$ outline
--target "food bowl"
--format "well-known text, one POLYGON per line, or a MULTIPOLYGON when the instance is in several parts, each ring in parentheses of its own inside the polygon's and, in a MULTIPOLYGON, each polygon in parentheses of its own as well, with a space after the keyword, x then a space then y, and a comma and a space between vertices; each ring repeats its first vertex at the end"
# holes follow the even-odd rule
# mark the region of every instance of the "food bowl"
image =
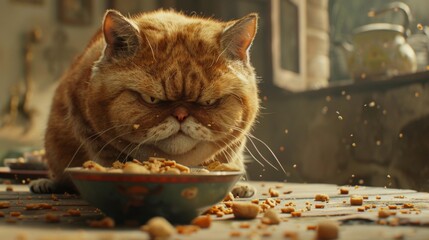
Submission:
POLYGON ((179 223, 186 224, 213 205, 223 200, 243 174, 244 173, 239 171, 229 172, 214 172, 204 173, 200 172, 184 174, 144 174, 101 172, 93 171, 80 168, 67 168, 66 173, 70 174, 72 180, 84 200, 103 211, 106 215, 113 218, 119 224, 126 221, 137 222, 143 224, 149 219, 155 216, 161 216, 173 223, 179 223))

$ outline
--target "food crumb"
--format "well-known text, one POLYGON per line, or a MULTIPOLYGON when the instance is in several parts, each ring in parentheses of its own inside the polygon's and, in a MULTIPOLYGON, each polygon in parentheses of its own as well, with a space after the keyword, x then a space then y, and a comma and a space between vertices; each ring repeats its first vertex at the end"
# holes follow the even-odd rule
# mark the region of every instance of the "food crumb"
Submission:
POLYGON ((391 215, 393 215, 392 212, 386 209, 380 209, 378 212, 378 217, 381 218, 386 218, 390 216, 391 215))
POLYGON ((244 202, 234 202, 232 206, 232 210, 235 217, 235 218, 242 219, 255 219, 258 214, 260 210, 260 207, 257 205, 252 203, 244 202))
POLYGON ((308 225, 307 228, 307 230, 317 230, 317 226, 315 225, 308 225))
POLYGON ((67 212, 68 215, 71 216, 81 216, 81 213, 79 209, 68 209, 67 212))
POLYGON ((329 196, 326 194, 316 194, 314 200, 317 201, 322 201, 326 202, 329 201, 329 196))
POLYGON ((315 204, 315 208, 320 209, 324 208, 326 206, 323 204, 315 204))
POLYGON ((290 213, 295 212, 295 208, 290 206, 283 208, 281 208, 281 212, 284 213, 290 213))
POLYGON ((243 222, 245 223, 240 223, 239 226, 239 228, 247 229, 250 228, 250 224, 247 222, 243 222))
POLYGON ((265 220, 262 222, 269 225, 279 224, 281 221, 279 216, 277 212, 273 209, 270 209, 265 212, 263 218, 261 219, 265 220))
POLYGON ((180 226, 176 226, 176 230, 178 234, 185 235, 189 235, 196 232, 200 229, 198 226, 192 225, 178 225, 180 226))
POLYGON ((302 213, 297 211, 293 211, 295 212, 291 212, 291 216, 294 217, 301 217, 302 213))
POLYGON ((6 191, 11 192, 13 192, 13 187, 11 186, 6 186, 6 191))
POLYGON ((8 201, 0 201, 0 209, 7 208, 11 207, 10 206, 10 202, 8 201))
POLYGON ((240 237, 241 236, 241 232, 237 231, 231 231, 229 235, 231 236, 229 237, 240 237))
POLYGON ((165 218, 161 217, 155 217, 150 219, 147 223, 140 228, 142 231, 147 232, 150 236, 151 238, 158 239, 168 238, 169 237, 175 233, 175 229, 165 218))
POLYGON ((108 217, 104 217, 104 218, 100 220, 96 220, 88 221, 88 226, 95 228, 111 228, 115 227, 115 222, 112 218, 108 217))
POLYGON ((285 231, 283 235, 285 238, 294 239, 298 239, 298 237, 297 232, 291 231, 285 231))
POLYGON ((414 208, 414 204, 410 203, 404 203, 402 207, 405 208, 414 208))
POLYGON ((21 212, 15 211, 11 212, 10 211, 10 216, 13 217, 17 217, 21 216, 21 212))
POLYGON ((50 223, 56 223, 60 222, 60 217, 57 215, 51 213, 47 213, 45 216, 45 222, 50 223))
POLYGON ((193 219, 192 221, 192 225, 195 225, 201 228, 209 228, 211 224, 211 219, 210 215, 202 215, 204 216, 199 216, 193 219))
POLYGON ((316 235, 317 235, 316 239, 321 239, 325 240, 332 239, 337 239, 338 237, 339 227, 337 222, 331 221, 322 221, 324 222, 319 222, 317 227, 317 231, 316 235))
POLYGON ((348 194, 349 192, 350 191, 346 188, 340 188, 340 194, 348 194))
POLYGON ((351 196, 350 200, 350 204, 354 206, 358 205, 362 205, 363 203, 363 198, 362 196, 354 195, 352 196, 351 196))

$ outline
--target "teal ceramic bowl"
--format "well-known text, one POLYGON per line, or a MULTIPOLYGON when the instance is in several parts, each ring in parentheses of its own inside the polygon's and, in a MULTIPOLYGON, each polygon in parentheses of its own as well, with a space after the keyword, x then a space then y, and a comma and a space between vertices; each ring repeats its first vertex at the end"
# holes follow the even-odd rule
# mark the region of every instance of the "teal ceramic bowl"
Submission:
POLYGON ((218 172, 183 174, 178 175, 172 174, 132 174, 101 172, 91 171, 80 168, 69 168, 65 170, 70 176, 81 195, 84 200, 103 211, 106 215, 113 218, 119 224, 128 221, 136 221, 142 224, 152 217, 157 216, 161 216, 173 223, 179 223, 186 224, 201 213, 222 200, 226 196, 237 181, 239 180, 243 173, 238 171, 234 172, 218 172))

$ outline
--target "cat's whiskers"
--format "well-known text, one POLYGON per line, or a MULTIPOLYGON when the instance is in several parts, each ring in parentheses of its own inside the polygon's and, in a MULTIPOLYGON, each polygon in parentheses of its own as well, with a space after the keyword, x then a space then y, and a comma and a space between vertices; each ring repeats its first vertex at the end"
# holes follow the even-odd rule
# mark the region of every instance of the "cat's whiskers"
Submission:
POLYGON ((277 170, 279 170, 271 164, 262 154, 257 147, 253 140, 253 139, 256 140, 265 146, 268 151, 269 151, 276 161, 284 173, 286 173, 286 172, 283 166, 280 161, 275 154, 271 149, 265 142, 251 134, 250 132, 245 132, 241 129, 234 126, 231 126, 231 128, 238 131, 241 131, 246 134, 245 135, 250 141, 253 146, 260 156, 271 166, 277 170))
MULTIPOLYGON (((258 138, 254 136, 249 132, 247 132, 244 130, 235 126, 231 125, 229 126, 225 126, 229 128, 245 135, 255 149, 259 156, 268 164, 276 170, 278 171, 278 168, 273 165, 261 152, 256 145, 253 140, 254 139, 263 144, 272 155, 285 174, 286 172, 284 168, 277 157, 268 145, 264 142, 258 138)), ((247 146, 246 145, 246 149, 249 153, 255 160, 255 161, 259 162, 257 159, 247 146)), ((233 136, 230 132, 228 134, 233 136)), ((222 131, 217 131, 220 132, 222 131)))
MULTIPOLYGON (((263 167, 265 167, 265 166, 253 153, 246 145, 244 146, 247 151, 255 161, 263 167)), ((226 151, 228 148, 228 147, 230 148, 226 142, 225 141, 221 141, 226 145, 226 148, 222 149, 220 152, 226 151)), ((229 134, 230 136, 234 136, 235 135, 229 134)), ((278 169, 274 167, 274 169, 278 170, 278 169)), ((231 150, 233 151, 232 147, 231 150)), ((222 132, 220 131, 219 131, 217 132, 222 132)), ((221 146, 219 145, 218 145, 219 147, 221 146)), ((265 161, 267 161, 266 159, 265 161)))
MULTIPOLYGON (((104 149, 106 147, 111 143, 117 139, 126 135, 132 133, 136 131, 136 129, 134 129, 128 132, 122 133, 124 134, 119 134, 119 135, 111 139, 103 145, 103 147, 94 155, 94 159, 92 160, 97 161, 98 157, 104 149)), ((129 124, 132 125, 134 124, 129 124)))
POLYGON ((66 168, 70 167, 70 166, 77 154, 83 146, 89 140, 92 138, 94 138, 89 142, 90 144, 103 134, 111 130, 113 130, 120 127, 131 126, 134 124, 121 124, 123 125, 119 125, 113 126, 102 131, 94 134, 90 136, 86 139, 82 141, 82 142, 77 149, 70 160, 66 167, 66 168))
POLYGON ((142 141, 135 147, 130 151, 128 153, 124 159, 125 162, 127 158, 135 151, 139 149, 141 145, 142 145, 153 138, 154 137, 152 134, 152 136, 142 141))
MULTIPOLYGON (((135 143, 131 142, 128 144, 126 144, 128 145, 124 147, 122 151, 121 149, 121 152, 117 155, 116 159, 120 160, 119 159, 120 157, 124 152, 128 152, 128 148, 132 147, 130 148, 132 148, 135 143)), ((127 159, 125 158, 124 157, 123 161, 120 162, 126 162, 127 159)))

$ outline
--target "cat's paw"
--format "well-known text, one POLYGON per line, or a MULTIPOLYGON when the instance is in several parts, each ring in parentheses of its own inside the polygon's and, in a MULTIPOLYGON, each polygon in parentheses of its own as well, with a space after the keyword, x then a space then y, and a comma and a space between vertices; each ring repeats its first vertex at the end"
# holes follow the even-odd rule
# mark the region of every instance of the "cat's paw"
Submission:
POLYGON ((55 193, 56 191, 57 185, 54 180, 42 178, 43 179, 39 179, 31 181, 29 185, 30 191, 34 193, 43 194, 48 194, 55 193))
POLYGON ((233 197, 244 198, 249 198, 253 196, 256 192, 256 191, 255 187, 249 184, 250 183, 239 182, 232 188, 231 193, 235 196, 233 197))

